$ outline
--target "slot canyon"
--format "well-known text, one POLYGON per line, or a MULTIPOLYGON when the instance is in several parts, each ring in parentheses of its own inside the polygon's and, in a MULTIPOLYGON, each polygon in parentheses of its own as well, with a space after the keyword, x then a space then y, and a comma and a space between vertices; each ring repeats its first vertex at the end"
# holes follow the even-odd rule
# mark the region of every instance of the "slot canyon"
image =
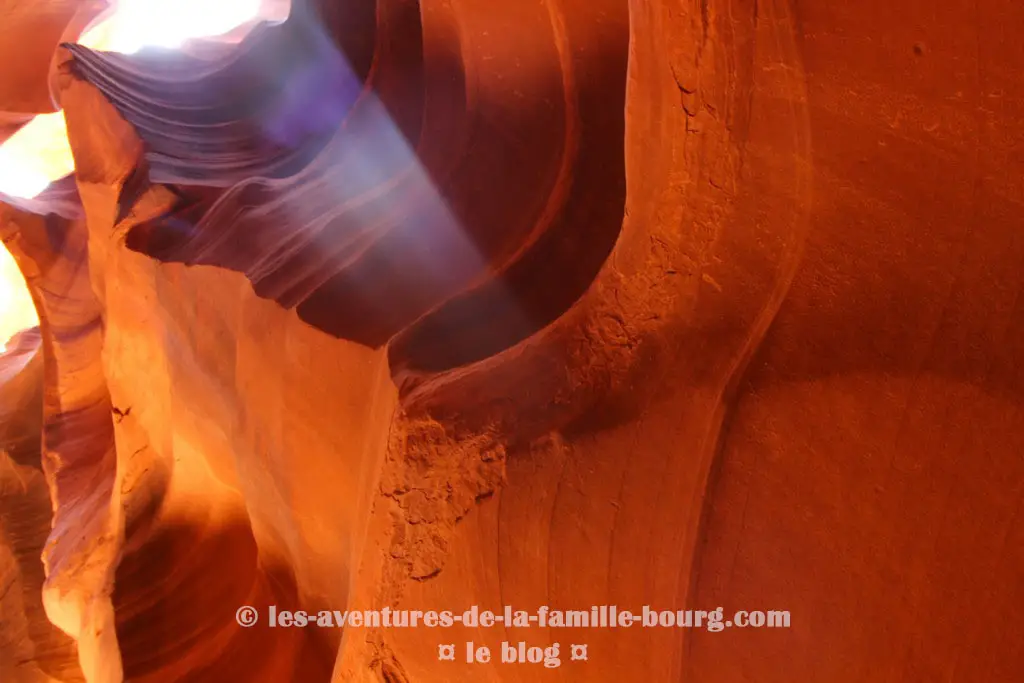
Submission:
POLYGON ((0 0, 0 407, 0 683, 1021 683, 1024 673, 1024 4, 1010 0, 154 0, 0 0))

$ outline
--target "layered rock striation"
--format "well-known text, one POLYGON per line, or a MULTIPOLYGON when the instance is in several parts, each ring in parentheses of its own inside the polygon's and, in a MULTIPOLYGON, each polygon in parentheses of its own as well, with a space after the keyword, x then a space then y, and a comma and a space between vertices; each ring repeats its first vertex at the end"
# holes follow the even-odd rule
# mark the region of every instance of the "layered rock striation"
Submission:
POLYGON ((14 124, 57 103, 65 112, 77 172, 38 197, 4 204, 0 235, 26 277, 41 323, 0 359, 3 450, 0 468, 0 582, 0 666, 4 681, 691 681, 1019 680, 1024 661, 1014 625, 1024 604, 1021 289, 1024 282, 1020 45, 1012 30, 1024 16, 1010 0, 947 4, 772 0, 544 0, 506 3, 476 0, 296 1, 286 23, 257 27, 238 43, 116 56, 60 41, 84 6, 55 2, 37 16, 16 1, 6 5, 46 26, 15 35, 0 21, 0 41, 33 43, 22 65, 0 76, 0 107, 14 124), (235 610, 486 609, 612 605, 661 609, 790 610, 790 629, 291 628, 239 627, 235 610), (461 644, 561 643, 561 667, 464 662, 461 644), (456 662, 438 661, 438 645, 458 642, 456 662), (588 662, 570 661, 569 644, 587 643, 588 662))

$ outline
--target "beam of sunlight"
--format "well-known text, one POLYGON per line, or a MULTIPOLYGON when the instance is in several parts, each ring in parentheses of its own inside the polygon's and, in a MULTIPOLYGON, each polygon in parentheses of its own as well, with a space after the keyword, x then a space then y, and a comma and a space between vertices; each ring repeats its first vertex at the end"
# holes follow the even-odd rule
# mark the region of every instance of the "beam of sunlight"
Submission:
MULTIPOLYGON (((131 54, 145 47, 180 48, 190 40, 226 36, 240 27, 252 24, 261 19, 279 22, 285 19, 289 5, 279 0, 119 0, 105 18, 84 33, 77 42, 91 49, 131 54)), ((0 146, 0 194, 23 199, 31 199, 39 195, 53 182, 74 172, 74 164, 68 140, 63 112, 37 116, 0 146)))
POLYGON ((5 247, 0 246, 0 353, 6 351, 6 346, 12 336, 23 330, 38 325, 37 315, 25 281, 12 256, 5 247))

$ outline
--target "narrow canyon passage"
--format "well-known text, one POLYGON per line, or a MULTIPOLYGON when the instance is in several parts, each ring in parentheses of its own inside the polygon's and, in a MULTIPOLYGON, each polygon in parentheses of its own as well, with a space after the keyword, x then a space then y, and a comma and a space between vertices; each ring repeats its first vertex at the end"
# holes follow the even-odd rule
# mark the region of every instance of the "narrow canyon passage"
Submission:
POLYGON ((1024 345, 1021 290, 1024 286, 1024 8, 1008 0, 844 4, 839 0, 247 0, 211 4, 146 0, 0 0, 0 398, 0 681, 15 683, 427 682, 1014 683, 1024 679, 1020 616, 1024 607, 1024 345))

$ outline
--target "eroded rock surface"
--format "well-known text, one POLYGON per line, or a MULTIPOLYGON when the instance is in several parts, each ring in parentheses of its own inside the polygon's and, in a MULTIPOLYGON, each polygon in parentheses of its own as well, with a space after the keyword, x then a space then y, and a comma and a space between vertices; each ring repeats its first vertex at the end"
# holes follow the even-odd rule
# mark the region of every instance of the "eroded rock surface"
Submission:
MULTIPOLYGON (((0 456, 0 667, 4 681, 326 681, 1019 681, 1024 673, 1018 623, 1024 595, 1021 291, 1024 275, 1021 7, 1006 0, 850 4, 793 0, 492 0, 296 1, 287 23, 255 29, 240 42, 177 53, 104 54, 57 42, 96 7, 44 2, 21 37, 0 22, 0 46, 35 40, 22 65, 0 74, 0 106, 11 126, 58 103, 65 110, 77 174, 32 201, 9 202, 0 214, 0 234, 26 276, 41 322, 0 359, 3 450, 0 456), (234 618, 240 605, 287 610, 577 608, 611 604, 662 609, 790 610, 791 629, 585 629, 241 628, 234 618), (561 667, 462 662, 462 644, 561 643, 561 667), (571 642, 587 642, 589 662, 569 662, 571 642), (456 662, 438 662, 438 644, 458 642, 456 662)), ((28 13, 25 3, 7 1, 0 12, 28 13)))

